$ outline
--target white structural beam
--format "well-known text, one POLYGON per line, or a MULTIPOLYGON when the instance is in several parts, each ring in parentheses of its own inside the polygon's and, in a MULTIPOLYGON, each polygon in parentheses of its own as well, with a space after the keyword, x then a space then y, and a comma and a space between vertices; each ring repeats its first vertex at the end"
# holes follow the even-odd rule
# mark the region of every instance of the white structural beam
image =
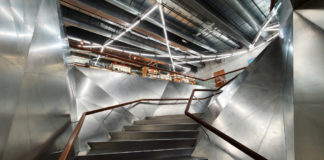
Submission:
POLYGON ((281 3, 280 3, 277 8, 273 9, 272 12, 270 12, 269 18, 266 20, 262 27, 253 41, 252 46, 249 48, 253 48, 258 41, 261 35, 265 30, 266 28, 269 24, 273 18, 277 13, 277 12, 281 5, 281 3))
POLYGON ((140 17, 140 18, 128 27, 122 32, 115 37, 111 40, 110 41, 106 41, 101 48, 101 53, 104 49, 104 48, 111 44, 115 41, 122 37, 124 35, 128 32, 132 30, 135 27, 143 20, 149 16, 158 6, 157 4, 155 5, 141 16, 140 17))
POLYGON ((175 68, 171 52, 170 48, 169 43, 167 32, 166 27, 164 16, 163 8, 162 4, 162 0, 158 0, 159 5, 159 9, 161 18, 161 21, 163 26, 163 30, 165 38, 165 41, 169 55, 172 67, 172 70, 175 71, 175 68))

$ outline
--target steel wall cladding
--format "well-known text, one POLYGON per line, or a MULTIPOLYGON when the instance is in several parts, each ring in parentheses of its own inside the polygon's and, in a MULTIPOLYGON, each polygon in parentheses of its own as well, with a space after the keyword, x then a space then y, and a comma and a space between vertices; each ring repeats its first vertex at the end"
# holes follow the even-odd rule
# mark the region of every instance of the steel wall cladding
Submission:
POLYGON ((296 160, 319 159, 324 159, 324 155, 323 151, 324 145, 324 98, 324 56, 323 52, 324 48, 324 24, 323 20, 324 12, 324 1, 320 0, 315 0, 311 1, 291 1, 296 8, 293 12, 293 41, 291 47, 294 54, 293 59, 293 63, 294 107, 294 130, 295 138, 294 136, 295 158, 296 160), (299 5, 295 3, 300 2, 299 5))
POLYGON ((61 150, 67 141, 66 137, 59 136, 63 133, 68 134, 64 131, 68 128, 70 121, 70 96, 66 80, 63 56, 67 53, 65 49, 67 45, 63 40, 61 24, 59 18, 59 13, 56 1, 48 0, 1 0, 0 5, 0 86, 0 159, 6 160, 35 159, 39 159, 41 154, 61 150), (51 149, 47 150, 49 145, 51 149))
MULTIPOLYGON (((227 102, 225 107, 215 120, 211 120, 212 125, 218 129, 246 146, 262 155, 268 159, 286 159, 286 142, 284 112, 286 106, 284 105, 283 101, 285 101, 284 96, 283 84, 286 79, 287 71, 282 64, 286 63, 285 55, 281 51, 280 42, 277 38, 273 43, 269 45, 247 69, 228 88, 233 88, 233 85, 239 85, 236 90, 231 99, 227 102)), ((211 159, 219 158, 221 157, 225 159, 249 159, 251 158, 214 134, 208 131, 210 142, 203 140, 201 142, 196 149, 195 154, 205 156, 211 159), (226 152, 218 152, 218 154, 213 153, 209 150, 204 151, 204 146, 208 146, 216 148, 218 147, 226 152)), ((233 91, 224 89, 224 94, 233 91)), ((210 117, 206 117, 206 119, 210 119, 210 117)))
MULTIPOLYGON (((75 110, 77 114, 72 117, 75 122, 82 114, 84 112, 126 102, 144 98, 189 98, 191 91, 195 88, 205 88, 200 86, 186 84, 182 84, 168 81, 152 79, 115 72, 104 70, 79 67, 72 67, 69 71, 69 77, 73 91, 76 105, 75 110)), ((88 116, 80 133, 78 143, 79 141, 79 151, 82 152, 88 150, 87 142, 92 141, 105 140, 109 140, 109 132, 121 131, 123 126, 131 124, 135 120, 141 120, 148 116, 153 116, 169 114, 184 114, 184 112, 187 101, 167 102, 159 102, 153 101, 148 103, 142 103, 129 105, 93 115, 88 116)), ((208 100, 206 100, 196 103, 194 103, 191 110, 193 113, 202 112, 208 100)), ((211 93, 202 93, 196 96, 202 97, 211 93)))

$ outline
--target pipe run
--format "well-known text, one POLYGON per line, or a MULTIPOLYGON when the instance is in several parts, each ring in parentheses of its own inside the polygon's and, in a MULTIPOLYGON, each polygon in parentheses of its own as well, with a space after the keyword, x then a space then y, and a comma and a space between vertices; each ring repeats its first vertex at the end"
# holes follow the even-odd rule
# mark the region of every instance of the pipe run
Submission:
POLYGON ((106 41, 103 45, 103 47, 101 47, 101 52, 103 52, 104 48, 105 47, 109 45, 115 41, 117 40, 128 32, 130 31, 136 26, 143 20, 151 14, 158 6, 159 5, 154 5, 149 11, 144 14, 142 15, 144 16, 140 16, 140 18, 131 25, 125 30, 111 40, 110 41, 106 41))
POLYGON ((259 39, 261 35, 265 30, 268 25, 271 21, 274 16, 277 15, 277 12, 281 5, 281 3, 280 3, 277 8, 276 8, 270 12, 269 17, 265 22, 262 27, 253 41, 252 46, 251 44, 250 48, 253 48, 259 39))

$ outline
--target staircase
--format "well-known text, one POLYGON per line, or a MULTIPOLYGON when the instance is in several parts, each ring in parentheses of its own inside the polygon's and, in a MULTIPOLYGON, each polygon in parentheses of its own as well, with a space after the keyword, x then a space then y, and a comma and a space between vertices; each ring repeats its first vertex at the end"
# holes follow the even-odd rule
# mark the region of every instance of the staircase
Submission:
MULTIPOLYGON (((135 121, 133 125, 129 126, 124 126, 124 131, 110 133, 111 140, 107 142, 90 142, 88 143, 91 149, 87 155, 75 157, 78 160, 136 160, 140 159, 145 160, 153 159, 158 160, 205 160, 207 159, 192 157, 191 155, 195 147, 197 139, 199 124, 188 117, 184 115, 169 115, 165 116, 148 117, 144 120, 135 121)), ((197 114, 195 115, 199 116, 202 114, 197 114)))

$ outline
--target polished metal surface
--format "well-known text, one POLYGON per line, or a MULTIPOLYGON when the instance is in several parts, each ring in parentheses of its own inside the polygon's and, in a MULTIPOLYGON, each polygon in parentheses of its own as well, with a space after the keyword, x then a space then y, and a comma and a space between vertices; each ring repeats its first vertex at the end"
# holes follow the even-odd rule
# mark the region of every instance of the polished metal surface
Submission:
MULTIPOLYGON (((282 89, 287 71, 282 64, 286 63, 285 54, 281 53, 280 40, 276 39, 273 43, 270 44, 246 70, 232 84, 238 83, 236 81, 242 81, 237 90, 229 101, 226 106, 214 120, 210 120, 211 124, 218 129, 268 159, 286 159, 286 140, 284 116, 285 115, 284 111, 286 107, 284 104, 284 90, 282 89), (240 79, 240 77, 245 77, 244 79, 240 79)), ((207 131, 210 143, 203 143, 207 145, 217 145, 224 152, 219 152, 220 155, 217 154, 205 153, 207 155, 216 156, 207 158, 212 159, 216 157, 224 157, 229 156, 235 159, 249 159, 251 158, 212 133, 207 131)), ((208 150, 203 152, 203 147, 197 148, 195 152, 200 153, 208 152, 208 150)), ((207 119, 211 117, 206 117, 207 119)))
MULTIPOLYGON (((72 67, 69 71, 69 77, 73 90, 76 107, 73 110, 78 114, 71 118, 75 121, 79 119, 83 112, 135 100, 143 98, 188 98, 193 88, 204 88, 206 87, 179 83, 136 76, 123 73, 114 72, 106 70, 95 69, 79 67, 72 67)), ((149 116, 156 116, 178 114, 184 114, 184 112, 186 101, 172 101, 168 102, 153 102, 130 105, 97 114, 91 115, 86 119, 79 136, 79 151, 88 151, 87 141, 100 141, 109 139, 108 133, 112 132, 121 131, 123 126, 132 124, 135 121, 142 120, 149 116)), ((204 112, 203 111, 210 100, 205 100, 197 101, 193 104, 192 111, 194 113, 204 112)), ((203 93, 203 91, 199 97, 204 97, 209 95, 211 93, 203 93)), ((185 119, 189 122, 190 119, 185 119)))
POLYGON ((60 15, 56 1, 50 0, 1 0, 0 5, 0 86, 0 159, 5 160, 39 159, 48 153, 60 151, 64 146, 67 140, 68 131, 65 129, 71 130, 69 126, 70 120, 70 97, 66 77, 63 58, 67 53, 67 44, 63 38, 63 29, 60 20, 60 15))
POLYGON ((324 2, 320 0, 316 0, 314 1, 308 2, 298 6, 293 13, 293 46, 291 46, 294 54, 293 59, 294 62, 293 67, 294 78, 293 76, 294 92, 294 112, 295 138, 294 136, 295 144, 295 159, 299 160, 314 159, 324 159, 324 154, 322 151, 324 147, 324 101, 324 56, 323 52, 324 48, 324 25, 323 21, 324 11, 324 2))

